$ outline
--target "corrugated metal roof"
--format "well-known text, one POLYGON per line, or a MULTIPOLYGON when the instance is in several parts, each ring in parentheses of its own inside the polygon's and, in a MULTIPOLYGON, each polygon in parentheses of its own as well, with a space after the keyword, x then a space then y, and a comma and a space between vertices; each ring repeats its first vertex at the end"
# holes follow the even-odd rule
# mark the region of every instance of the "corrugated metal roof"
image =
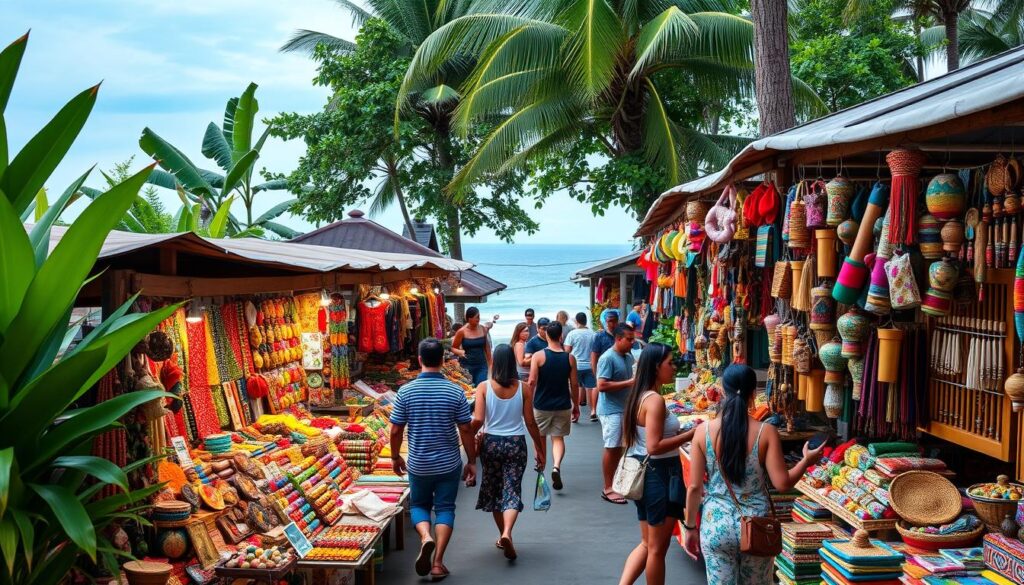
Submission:
MULTIPOLYGON (((418 242, 396 233, 366 217, 361 211, 355 210, 349 213, 348 218, 334 222, 311 232, 296 237, 290 242, 323 246, 330 246, 361 250, 409 254, 437 258, 445 258, 441 254, 418 242)), ((463 292, 459 292, 449 285, 444 286, 446 296, 453 301, 469 301, 478 302, 487 296, 505 289, 506 285, 474 270, 466 270, 461 273, 463 292)))
POLYGON ((440 249, 434 225, 420 221, 413 220, 414 233, 411 237, 409 233, 408 226, 403 226, 402 237, 413 239, 422 245, 439 252, 440 249))
POLYGON ((643 272, 636 263, 642 251, 638 250, 622 256, 589 266, 578 271, 571 280, 575 280, 608 274, 623 272, 636 273, 643 272))
MULTIPOLYGON (((473 267, 472 263, 454 260, 434 255, 420 255, 384 252, 368 253, 362 250, 263 240, 254 238, 224 239, 203 238, 193 233, 161 234, 141 234, 117 231, 112 231, 105 240, 99 255, 99 259, 123 255, 152 247, 172 244, 193 250, 208 256, 236 261, 240 260, 303 272, 329 272, 344 270, 376 272, 425 268, 433 268, 449 272, 467 271, 473 267)), ((61 226, 53 226, 48 248, 52 251, 68 228, 61 226)))
POLYGON ((980 112, 1024 98, 1024 46, 932 79, 823 117, 803 125, 754 141, 743 149, 721 170, 673 188, 661 195, 649 210, 637 231, 637 236, 654 234, 677 215, 679 206, 689 196, 722 189, 727 182, 746 178, 763 170, 755 167, 778 153, 860 142, 921 129, 980 112))

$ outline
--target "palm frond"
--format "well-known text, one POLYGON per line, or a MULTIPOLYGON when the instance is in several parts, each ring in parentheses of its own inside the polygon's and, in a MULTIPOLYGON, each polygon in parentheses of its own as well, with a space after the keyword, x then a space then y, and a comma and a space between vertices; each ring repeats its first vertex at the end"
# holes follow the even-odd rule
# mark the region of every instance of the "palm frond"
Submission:
POLYGON ((679 152, 678 131, 676 125, 667 111, 654 84, 649 78, 644 78, 649 94, 643 122, 645 155, 653 162, 663 169, 667 185, 675 185, 679 183, 680 160, 679 152))
POLYGON ((629 76, 633 78, 645 71, 652 64, 661 62, 672 53, 675 46, 686 44, 692 44, 696 39, 699 31, 696 23, 673 5, 642 27, 638 36, 635 49, 636 55, 636 63, 629 76))
POLYGON ((440 84, 436 86, 425 90, 420 93, 420 100, 428 104, 435 105, 441 105, 450 103, 456 101, 460 98, 459 92, 450 86, 444 84, 440 84))
POLYGON ((256 226, 251 226, 247 228, 243 232, 239 232, 238 236, 245 235, 254 235, 260 237, 260 233, 251 234, 252 231, 261 228, 271 232, 284 239, 291 239, 297 237, 301 233, 289 227, 274 221, 268 221, 256 226))
POLYGON ((791 75, 793 91, 793 100, 797 115, 803 120, 810 120, 821 116, 827 114, 829 110, 826 104, 811 86, 795 75, 791 75))
POLYGON ((373 195, 369 211, 370 217, 376 217, 383 213, 394 203, 396 196, 396 191, 394 188, 394 177, 390 174, 386 174, 384 178, 379 183, 373 195))
POLYGON ((356 46, 354 43, 326 33, 304 29, 298 29, 292 35, 279 49, 280 52, 302 52, 312 55, 318 45, 322 44, 327 47, 337 52, 344 53, 355 50, 356 46))
POLYGON ((374 17, 374 15, 356 3, 349 0, 332 0, 340 7, 350 13, 352 20, 352 24, 353 28, 358 29, 362 28, 366 21, 374 17))
POLYGON ((614 76, 620 49, 626 39, 619 17, 607 0, 575 0, 557 18, 557 22, 570 32, 564 55, 564 65, 575 89, 591 100, 605 91, 614 76))
POLYGON ((699 33, 696 46, 682 46, 678 49, 688 55, 709 57, 728 65, 743 66, 753 64, 753 24, 747 18, 720 12, 701 12, 688 15, 697 25, 699 33))

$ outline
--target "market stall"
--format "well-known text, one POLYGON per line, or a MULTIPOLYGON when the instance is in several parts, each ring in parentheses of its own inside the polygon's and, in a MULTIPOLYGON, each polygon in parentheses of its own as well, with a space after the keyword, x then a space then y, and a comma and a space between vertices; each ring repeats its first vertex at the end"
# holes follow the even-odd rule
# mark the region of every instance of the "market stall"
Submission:
MULTIPOLYGON (((764 351, 770 360, 764 396, 772 423, 795 433, 826 420, 840 443, 829 460, 810 470, 798 487, 803 496, 793 504, 794 519, 878 532, 909 547, 893 552, 890 567, 913 566, 909 579, 921 579, 920 549, 977 545, 986 530, 985 558, 1011 559, 1020 545, 997 540, 1017 535, 1012 525, 1021 487, 992 481, 976 485, 959 479, 1004 469, 1024 479, 1018 412, 1024 407, 1024 374, 1017 373, 1024 324, 1024 262, 1021 195, 1024 166, 1014 145, 1024 143, 1024 48, 1016 50, 749 144, 721 171, 669 190, 652 206, 637 231, 648 243, 640 259, 682 306, 677 322, 678 342, 691 355, 696 372, 711 372, 764 351), (941 456, 962 447, 986 455, 985 465, 958 466, 955 475, 941 456), (933 515, 915 515, 909 502, 929 501, 933 515), (737 182, 758 177, 761 182, 752 190, 737 182), (968 492, 972 505, 961 509, 961 492, 968 492)), ((854 548, 882 558, 890 554, 885 546, 858 537, 832 549, 835 570, 847 577, 865 575, 854 548)), ((782 582, 821 581, 821 571, 795 576, 792 554, 782 582)), ((987 568, 1003 572, 1012 562, 987 568)))
MULTIPOLYGON (((217 577, 271 581, 293 571, 332 570, 332 579, 351 579, 358 570, 370 584, 387 535, 394 530, 397 547, 402 547, 403 511, 409 494, 406 479, 392 474, 388 449, 388 414, 398 385, 417 374, 410 359, 420 338, 443 337, 448 328, 441 280, 470 268, 471 264, 432 256, 379 253, 256 240, 210 240, 191 234, 146 235, 112 232, 93 271, 101 275, 84 288, 77 304, 103 307, 106 312, 130 299, 139 311, 181 302, 181 306, 130 353, 122 366, 108 373, 88 400, 102 402, 130 389, 159 388, 176 396, 146 405, 120 428, 106 433, 92 450, 124 467, 153 455, 167 458, 132 471, 131 480, 138 485, 165 484, 153 499, 152 528, 126 527, 136 555, 169 570, 181 582, 206 583, 217 577)), ((445 369, 454 380, 466 377, 454 360, 445 369)), ((61 238, 63 228, 53 228, 51 247, 61 238)))

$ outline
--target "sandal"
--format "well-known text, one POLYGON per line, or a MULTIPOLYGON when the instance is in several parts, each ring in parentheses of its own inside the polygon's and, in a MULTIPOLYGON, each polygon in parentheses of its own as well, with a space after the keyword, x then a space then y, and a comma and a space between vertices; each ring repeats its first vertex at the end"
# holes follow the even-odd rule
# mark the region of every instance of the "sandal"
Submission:
POLYGON ((418 576, 425 576, 431 573, 431 568, 433 564, 433 560, 436 544, 433 540, 422 541, 415 563, 415 570, 418 576))
POLYGON ((614 492, 602 492, 601 498, 607 502, 619 505, 623 505, 627 504, 626 499, 619 495, 614 492), (614 498, 609 496, 609 494, 615 494, 617 497, 614 498))
POLYGON ((599 420, 596 414, 592 414, 591 416, 590 414, 590 421, 592 422, 596 422, 599 420))
POLYGON ((446 578, 450 575, 450 571, 443 565, 435 566, 430 569, 429 574, 431 578, 431 581, 435 582, 440 581, 446 578))
POLYGON ((504 548, 502 543, 501 540, 502 539, 500 539, 495 542, 496 549, 502 549, 504 548))
POLYGON ((553 467, 552 472, 552 486, 555 491, 563 489, 563 485, 560 473, 560 467, 553 467))
POLYGON ((503 549, 505 558, 509 560, 514 560, 517 558, 517 554, 511 538, 507 537, 502 537, 499 542, 502 546, 500 547, 503 549))

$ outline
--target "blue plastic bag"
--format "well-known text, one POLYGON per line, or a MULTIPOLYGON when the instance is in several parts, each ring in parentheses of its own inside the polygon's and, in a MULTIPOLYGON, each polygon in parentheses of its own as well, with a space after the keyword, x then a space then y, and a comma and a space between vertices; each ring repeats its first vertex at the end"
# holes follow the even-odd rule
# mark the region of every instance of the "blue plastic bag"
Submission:
POLYGON ((535 511, 549 511, 551 504, 551 491, 545 479, 543 472, 538 472, 537 477, 533 507, 535 511))

